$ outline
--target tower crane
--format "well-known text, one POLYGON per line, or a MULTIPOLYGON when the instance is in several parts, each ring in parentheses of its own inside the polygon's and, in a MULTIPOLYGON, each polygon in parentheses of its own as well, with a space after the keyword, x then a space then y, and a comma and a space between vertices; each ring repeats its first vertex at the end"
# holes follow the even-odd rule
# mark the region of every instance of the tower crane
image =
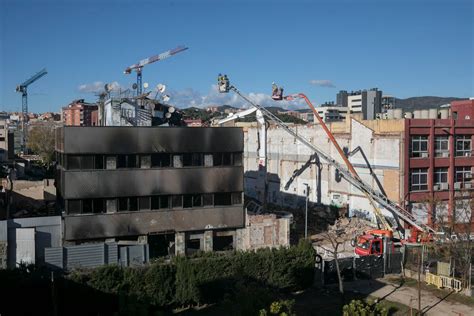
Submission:
POLYGON ((175 48, 162 53, 142 60, 137 63, 127 67, 124 71, 125 74, 130 74, 134 69, 137 74, 137 95, 142 95, 142 71, 143 67, 149 64, 165 59, 174 55, 178 53, 188 49, 188 47, 183 46, 179 46, 175 48))
MULTIPOLYGON (((253 102, 239 91, 235 86, 231 85, 227 76, 223 77, 219 76, 218 88, 220 93, 227 93, 231 90, 254 107, 261 111, 263 115, 274 122, 278 126, 291 135, 301 143, 310 149, 329 164, 339 171, 340 175, 343 177, 352 185, 368 196, 370 201, 375 204, 376 203, 389 211, 396 217, 400 218, 413 228, 412 232, 433 233, 437 233, 434 229, 428 225, 417 222, 415 217, 409 212, 391 200, 384 194, 373 189, 371 185, 364 182, 357 174, 345 155, 342 149, 338 150, 347 166, 338 162, 330 156, 315 146, 308 140, 300 135, 289 127, 276 116, 264 107, 253 102)), ((297 98, 305 99, 308 104, 317 118, 321 119, 323 128, 326 127, 325 130, 329 137, 332 134, 322 120, 314 107, 305 95, 301 93, 285 97, 286 100, 293 100, 297 98)), ((283 99, 283 96, 277 96, 273 99, 283 99)), ((332 142, 337 144, 335 138, 332 142)), ((411 237, 408 241, 414 241, 411 237)))
POLYGON ((22 123, 23 141, 22 148, 23 146, 23 152, 25 152, 26 148, 27 136, 28 138, 27 124, 28 116, 27 87, 31 84, 47 74, 47 69, 43 69, 24 82, 16 86, 16 92, 22 93, 22 109, 23 119, 22 123))

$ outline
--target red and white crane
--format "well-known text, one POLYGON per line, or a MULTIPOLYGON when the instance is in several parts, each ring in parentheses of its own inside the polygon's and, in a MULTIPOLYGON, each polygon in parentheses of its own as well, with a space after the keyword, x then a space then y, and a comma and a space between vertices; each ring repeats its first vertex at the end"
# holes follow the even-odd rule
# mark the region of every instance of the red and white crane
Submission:
POLYGON ((149 64, 165 59, 174 55, 178 53, 188 49, 189 48, 181 45, 175 48, 154 56, 146 58, 126 68, 124 71, 125 74, 130 74, 134 69, 137 73, 137 95, 142 95, 142 71, 143 67, 149 64))

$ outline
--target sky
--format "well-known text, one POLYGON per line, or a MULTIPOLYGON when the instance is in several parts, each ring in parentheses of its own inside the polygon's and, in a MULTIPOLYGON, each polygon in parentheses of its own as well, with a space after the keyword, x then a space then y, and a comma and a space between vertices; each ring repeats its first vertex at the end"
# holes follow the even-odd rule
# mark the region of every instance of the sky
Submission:
POLYGON ((274 103, 269 96, 273 81, 282 86, 287 93, 304 93, 316 104, 334 100, 339 90, 356 90, 377 87, 387 94, 401 98, 429 95, 467 98, 474 96, 474 0, 337 0, 329 1, 229 0, 225 1, 159 0, 151 1, 101 0, 0 0, 0 111, 21 111, 21 96, 14 88, 44 67, 49 73, 28 87, 29 112, 58 111, 75 99, 82 98, 93 103, 105 83, 113 83, 113 87, 129 88, 136 80, 136 74, 124 75, 123 69, 143 59, 183 44, 190 49, 169 58, 143 67, 143 79, 152 89, 159 83, 165 84, 172 103, 179 108, 227 104, 240 107, 246 105, 234 95, 218 95, 215 84, 218 72, 227 74, 233 84, 255 101, 266 106, 301 107, 301 102, 274 103))

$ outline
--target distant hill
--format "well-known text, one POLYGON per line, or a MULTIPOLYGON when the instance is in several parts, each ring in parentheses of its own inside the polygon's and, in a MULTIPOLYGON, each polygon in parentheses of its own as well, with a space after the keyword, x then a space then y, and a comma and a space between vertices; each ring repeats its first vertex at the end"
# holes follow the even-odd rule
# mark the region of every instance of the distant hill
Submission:
POLYGON ((395 98, 395 103, 394 108, 401 108, 405 111, 410 111, 422 109, 436 108, 442 106, 440 105, 448 104, 452 101, 463 100, 463 98, 449 97, 424 96, 423 96, 419 97, 414 97, 403 99, 395 98))

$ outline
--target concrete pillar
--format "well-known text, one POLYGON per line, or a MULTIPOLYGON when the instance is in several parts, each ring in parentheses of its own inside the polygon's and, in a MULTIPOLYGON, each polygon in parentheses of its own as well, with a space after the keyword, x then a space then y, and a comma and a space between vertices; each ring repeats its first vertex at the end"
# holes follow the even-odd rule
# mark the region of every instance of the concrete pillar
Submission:
POLYGON ((186 239, 185 232, 176 232, 175 237, 175 255, 185 255, 186 253, 186 239))
POLYGON ((203 249, 205 252, 209 252, 213 251, 213 231, 211 230, 204 232, 203 241, 203 249))

